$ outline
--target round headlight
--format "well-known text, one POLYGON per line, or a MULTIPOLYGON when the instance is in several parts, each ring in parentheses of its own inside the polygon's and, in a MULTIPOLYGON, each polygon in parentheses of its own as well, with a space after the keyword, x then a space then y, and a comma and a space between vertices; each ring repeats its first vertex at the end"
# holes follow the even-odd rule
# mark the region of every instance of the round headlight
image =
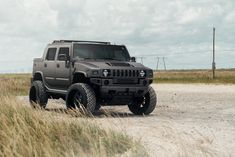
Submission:
POLYGON ((108 70, 104 70, 103 73, 104 76, 107 77, 109 73, 108 70))
POLYGON ((145 74, 144 70, 141 70, 140 72, 140 76, 143 77, 145 76, 145 74))

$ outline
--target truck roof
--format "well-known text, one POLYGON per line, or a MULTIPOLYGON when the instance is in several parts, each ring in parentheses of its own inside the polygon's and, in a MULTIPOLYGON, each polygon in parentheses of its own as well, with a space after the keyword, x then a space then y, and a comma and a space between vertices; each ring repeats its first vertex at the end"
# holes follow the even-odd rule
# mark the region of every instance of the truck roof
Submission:
POLYGON ((67 44, 78 43, 93 44, 98 44, 107 45, 111 45, 111 43, 109 42, 93 41, 89 41, 75 40, 55 40, 51 43, 52 45, 57 44, 67 44))

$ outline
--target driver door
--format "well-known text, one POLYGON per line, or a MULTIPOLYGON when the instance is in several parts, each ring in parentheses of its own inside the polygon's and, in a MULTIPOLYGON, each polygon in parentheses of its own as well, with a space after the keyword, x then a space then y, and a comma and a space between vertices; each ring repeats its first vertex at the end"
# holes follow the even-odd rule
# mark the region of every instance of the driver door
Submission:
POLYGON ((57 47, 50 47, 45 51, 47 51, 43 64, 42 73, 43 71, 45 81, 47 86, 51 88, 52 87, 55 85, 55 68, 56 66, 55 61, 57 49, 57 47))
POLYGON ((70 56, 70 51, 71 51, 70 47, 59 47, 58 56, 57 54, 56 61, 56 79, 55 77, 56 81, 55 80, 56 84, 56 87, 60 89, 67 89, 69 87, 70 83, 70 73, 71 69, 69 60, 70 56), (61 55, 66 55, 67 60, 63 60, 58 57, 61 55))

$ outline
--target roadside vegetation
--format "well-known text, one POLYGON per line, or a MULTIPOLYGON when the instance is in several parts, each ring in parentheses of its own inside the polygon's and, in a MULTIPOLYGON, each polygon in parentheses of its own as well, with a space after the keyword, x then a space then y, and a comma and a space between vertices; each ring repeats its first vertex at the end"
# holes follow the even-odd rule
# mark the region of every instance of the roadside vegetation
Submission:
POLYGON ((235 69, 219 69, 221 70, 216 70, 215 77, 216 75, 215 79, 212 79, 212 71, 210 70, 176 70, 160 71, 156 71, 154 75, 155 77, 154 82, 157 83, 201 83, 212 84, 210 83, 217 84, 235 84, 235 69))
POLYGON ((147 156, 146 152, 142 146, 136 141, 123 133, 118 133, 111 130, 102 129, 93 122, 91 117, 77 116, 78 114, 74 113, 68 114, 63 118, 57 113, 56 117, 54 113, 30 108, 23 104, 16 96, 23 95, 27 95, 30 83, 30 75, 26 74, 15 74, 13 75, 0 75, 0 151, 0 156, 15 157, 25 157, 38 156, 49 157, 54 156, 58 157, 66 156, 70 157, 75 156, 119 156, 123 155, 132 156, 147 156))

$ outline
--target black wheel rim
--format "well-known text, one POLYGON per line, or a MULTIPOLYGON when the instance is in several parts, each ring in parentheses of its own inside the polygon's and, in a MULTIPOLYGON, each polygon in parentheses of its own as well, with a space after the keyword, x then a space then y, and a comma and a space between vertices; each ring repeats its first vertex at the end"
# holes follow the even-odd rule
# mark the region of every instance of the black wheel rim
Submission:
POLYGON ((143 96, 142 100, 139 105, 141 107, 139 108, 143 108, 146 104, 146 100, 145 102, 146 98, 144 97, 143 96))
POLYGON ((146 95, 138 99, 137 98, 137 103, 138 107, 142 110, 146 110, 144 109, 148 108, 149 102, 149 97, 148 92, 146 95))
POLYGON ((77 108, 86 107, 84 103, 84 98, 82 94, 78 91, 77 91, 74 96, 74 100, 73 98, 74 101, 73 102, 75 106, 75 108, 77 108))

